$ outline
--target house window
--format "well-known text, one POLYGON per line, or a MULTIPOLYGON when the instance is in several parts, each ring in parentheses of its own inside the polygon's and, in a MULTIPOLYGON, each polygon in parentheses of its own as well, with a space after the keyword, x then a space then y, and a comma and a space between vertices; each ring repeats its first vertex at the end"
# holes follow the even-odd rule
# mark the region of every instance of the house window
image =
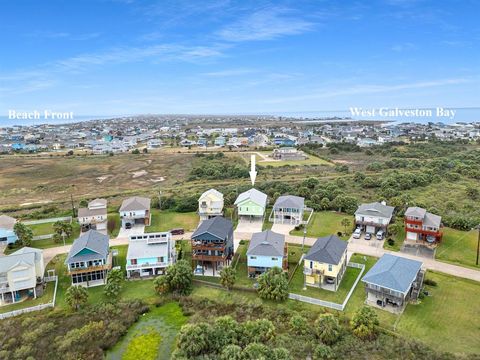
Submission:
POLYGON ((130 260, 131 264, 132 265, 137 265, 137 259, 132 259, 130 260))
POLYGON ((250 256, 251 261, 252 260, 255 260, 256 258, 256 256, 250 256))
POLYGON ((313 261, 310 261, 310 265, 309 268, 312 269, 313 269, 313 261))
POLYGON ((272 257, 271 259, 272 261, 276 261, 279 259, 275 257, 272 257))
POLYGON ((332 264, 329 264, 328 266, 328 270, 330 273, 333 269, 333 268, 332 264))

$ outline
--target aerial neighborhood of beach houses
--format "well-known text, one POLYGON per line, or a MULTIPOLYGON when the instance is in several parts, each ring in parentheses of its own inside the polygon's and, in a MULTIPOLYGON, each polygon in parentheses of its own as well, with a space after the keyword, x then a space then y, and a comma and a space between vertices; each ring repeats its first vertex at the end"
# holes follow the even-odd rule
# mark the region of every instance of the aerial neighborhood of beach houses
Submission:
POLYGON ((0 360, 480 360, 480 1, 388 0, 367 1, 173 0, 17 1, 1 1, 0 112, 0 360))

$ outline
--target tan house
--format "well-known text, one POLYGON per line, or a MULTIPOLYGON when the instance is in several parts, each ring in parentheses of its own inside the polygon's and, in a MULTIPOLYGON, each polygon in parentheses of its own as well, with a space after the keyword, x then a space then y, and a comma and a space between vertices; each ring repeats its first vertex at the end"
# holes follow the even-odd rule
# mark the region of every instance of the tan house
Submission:
POLYGON ((304 258, 304 264, 305 286, 318 287, 333 291, 337 290, 345 272, 347 264, 347 242, 342 240, 335 235, 319 238, 317 240, 304 258))
POLYGON ((97 199, 90 201, 87 208, 79 208, 78 213, 78 220, 81 226, 82 231, 87 231, 91 229, 100 231, 107 229, 107 199, 97 199))
POLYGON ((210 189, 201 195, 198 201, 199 204, 198 211, 200 217, 200 221, 206 220, 216 216, 223 216, 224 199, 223 194, 218 191, 214 189, 210 189))

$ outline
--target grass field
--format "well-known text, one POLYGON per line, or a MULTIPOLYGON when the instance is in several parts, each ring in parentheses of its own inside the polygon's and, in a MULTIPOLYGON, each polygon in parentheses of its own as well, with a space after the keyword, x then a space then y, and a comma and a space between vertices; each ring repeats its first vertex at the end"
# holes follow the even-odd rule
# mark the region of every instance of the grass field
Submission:
POLYGON ((390 245, 387 240, 384 243, 384 248, 388 250, 396 251, 400 251, 405 239, 405 230, 403 226, 402 226, 399 232, 394 236, 388 236, 387 239, 391 238, 394 240, 394 244, 390 245))
POLYGON ((198 225, 199 219, 198 215, 194 212, 185 213, 181 213, 166 211, 161 211, 157 209, 152 209, 152 221, 150 226, 145 227, 145 232, 157 232, 168 231, 175 228, 183 228, 187 231, 191 231, 195 230, 198 225))
MULTIPOLYGON (((307 226, 307 237, 320 237, 327 236, 333 234, 337 234, 337 232, 344 232, 345 230, 341 223, 342 219, 346 218, 350 220, 350 224, 353 221, 351 216, 344 214, 335 212, 324 211, 320 212, 315 212, 312 217, 309 224, 307 226)), ((290 234, 292 235, 303 236, 303 230, 293 230, 290 234)), ((350 232, 351 230, 351 226, 346 229, 350 232)), ((348 239, 348 236, 342 238, 344 239, 348 239)))
POLYGON ((478 235, 478 231, 461 231, 449 228, 444 228, 444 235, 441 242, 436 251, 436 259, 438 260, 479 269, 480 267, 475 265, 476 259, 478 235))
POLYGON ((336 303, 342 304, 360 273, 361 269, 348 267, 347 268, 337 291, 331 291, 307 286, 305 291, 303 288, 304 286, 304 281, 303 266, 299 266, 295 272, 289 287, 291 292, 302 295, 336 303))
POLYGON ((53 234, 54 232, 53 226, 54 222, 47 222, 47 223, 28 225, 27 225, 32 231, 33 232, 33 236, 37 236, 53 234))

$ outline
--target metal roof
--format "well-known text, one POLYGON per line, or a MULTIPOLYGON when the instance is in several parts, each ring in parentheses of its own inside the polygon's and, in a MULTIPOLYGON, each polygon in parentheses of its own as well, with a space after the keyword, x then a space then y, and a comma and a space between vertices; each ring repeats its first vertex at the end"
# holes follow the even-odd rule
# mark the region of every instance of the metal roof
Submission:
POLYGON ((249 190, 240 194, 237 198, 234 204, 236 205, 244 201, 249 199, 256 203, 257 204, 262 206, 265 207, 267 202, 267 195, 253 188, 249 190))
POLYGON ((270 230, 265 231, 253 234, 247 251, 247 255, 270 256, 284 256, 285 235, 276 233, 270 230))
POLYGON ((305 199, 302 197, 290 195, 283 195, 285 196, 280 196, 276 201, 274 205, 274 209, 279 208, 294 208, 303 209, 304 207, 304 203, 305 199))
POLYGON ((200 236, 205 233, 208 233, 216 237, 220 240, 224 240, 233 230, 233 225, 231 221, 220 216, 216 216, 216 217, 203 221, 195 231, 192 235, 192 240, 200 236))
POLYGON ((385 288, 403 293, 407 292, 416 278, 418 273, 422 266, 422 262, 389 254, 384 254, 367 273, 362 280, 363 282, 379 286, 385 288))
POLYGON ((109 237, 95 230, 89 230, 74 241, 67 258, 65 263, 69 263, 74 258, 79 261, 87 261, 93 259, 98 259, 100 254, 100 258, 106 258, 109 252, 109 237), (90 250, 98 254, 98 255, 92 254, 80 255, 76 255, 85 248, 90 250))
POLYGON ((339 264, 344 253, 347 247, 347 242, 342 240, 336 235, 330 235, 330 236, 318 238, 307 254, 304 259, 306 260, 335 265, 339 264))
POLYGON ((385 205, 381 203, 377 202, 372 203, 362 204, 361 204, 356 211, 355 214, 356 215, 378 216, 386 218, 391 218, 393 214, 394 208, 395 207, 385 205))
POLYGON ((136 196, 126 199, 123 201, 119 211, 134 211, 149 210, 150 208, 151 198, 141 197, 136 196))

